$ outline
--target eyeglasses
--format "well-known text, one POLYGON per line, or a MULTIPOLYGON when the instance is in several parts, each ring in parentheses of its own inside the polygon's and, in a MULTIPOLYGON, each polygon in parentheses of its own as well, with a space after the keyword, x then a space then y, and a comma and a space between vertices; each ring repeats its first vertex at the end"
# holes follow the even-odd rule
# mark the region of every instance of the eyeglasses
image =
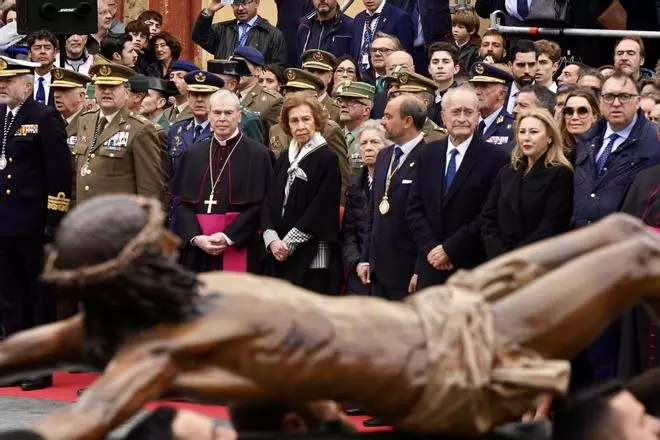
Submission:
POLYGON ((565 107, 563 108, 563 112, 564 116, 569 117, 573 117, 573 115, 577 113, 578 118, 584 118, 588 116, 590 112, 590 109, 586 107, 582 106, 581 106, 576 108, 570 107, 565 107))
POLYGON ((381 47, 371 47, 370 49, 370 53, 374 54, 379 52, 385 55, 386 55, 394 51, 393 49, 381 47))
POLYGON ((365 106, 369 105, 365 102, 359 99, 338 97, 337 99, 336 97, 336 103, 340 105, 345 104, 350 107, 354 106, 358 104, 365 106))
POLYGON ((625 104, 631 101, 635 97, 640 96, 636 94, 630 94, 626 93, 616 94, 608 93, 602 95, 601 98, 604 102, 610 104, 614 102, 618 98, 621 104, 625 104))

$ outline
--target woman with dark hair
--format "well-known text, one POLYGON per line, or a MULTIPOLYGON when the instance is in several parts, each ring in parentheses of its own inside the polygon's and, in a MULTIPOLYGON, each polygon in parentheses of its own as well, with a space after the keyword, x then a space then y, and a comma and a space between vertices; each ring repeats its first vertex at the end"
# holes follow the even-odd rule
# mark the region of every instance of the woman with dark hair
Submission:
POLYGON ((172 63, 180 58, 182 46, 177 37, 170 33, 162 31, 152 37, 149 42, 149 50, 154 54, 159 66, 159 69, 162 79, 169 79, 169 70, 172 63))
POLYGON ((588 89, 584 88, 580 88, 568 94, 564 105, 559 123, 560 132, 564 143, 565 153, 568 159, 573 162, 575 155, 575 148, 577 144, 577 138, 589 130, 596 121, 600 115, 600 111, 598 103, 592 92, 588 89))
POLYGON ((339 248, 339 210, 341 191, 341 178, 337 156, 327 145, 326 139, 321 135, 327 123, 327 115, 316 97, 299 92, 286 95, 281 112, 280 123, 286 135, 292 138, 288 148, 279 155, 270 189, 262 208, 262 232, 267 254, 264 269, 266 275, 287 280, 294 284, 320 293, 338 294, 341 281, 341 264, 339 248))
POLYGON ((511 164, 501 169, 481 212, 482 236, 487 256, 491 259, 517 248, 567 231, 572 211, 573 180, 572 165, 564 155, 563 142, 553 116, 545 109, 533 109, 519 115, 516 124, 516 144, 512 153, 511 164))
POLYGON ((349 55, 345 55, 337 58, 337 66, 334 71, 332 80, 330 87, 333 97, 336 91, 336 87, 342 82, 347 80, 354 81, 360 81, 360 76, 356 60, 349 55))
POLYGON ((13 5, 4 10, 4 11, 2 15, 2 21, 5 25, 13 22, 17 20, 17 14, 16 7, 13 5))
POLYGON ((259 79, 259 84, 264 88, 268 90, 280 93, 281 92, 281 88, 286 82, 284 75, 283 70, 278 64, 269 64, 263 67, 263 71, 259 79))

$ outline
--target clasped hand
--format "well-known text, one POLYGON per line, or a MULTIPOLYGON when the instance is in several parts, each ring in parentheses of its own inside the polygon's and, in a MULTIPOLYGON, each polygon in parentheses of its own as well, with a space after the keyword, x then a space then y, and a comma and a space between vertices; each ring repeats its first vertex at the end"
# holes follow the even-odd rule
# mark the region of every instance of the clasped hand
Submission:
POLYGON ((438 270, 449 271, 453 270, 455 265, 451 262, 442 245, 438 245, 430 251, 427 256, 427 260, 431 266, 438 270))
POLYGON ((202 235, 197 237, 194 244, 205 252, 210 255, 218 255, 227 250, 228 244, 224 236, 220 233, 216 233, 209 236, 202 235))
POLYGON ((286 260, 290 254, 290 251, 286 244, 281 240, 275 240, 269 245, 269 249, 277 261, 282 262, 286 260))

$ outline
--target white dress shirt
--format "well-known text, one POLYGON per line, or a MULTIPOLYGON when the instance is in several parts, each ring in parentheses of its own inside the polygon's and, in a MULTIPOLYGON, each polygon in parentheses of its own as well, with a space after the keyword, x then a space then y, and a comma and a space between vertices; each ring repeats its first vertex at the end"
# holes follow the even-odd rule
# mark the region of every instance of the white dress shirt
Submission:
POLYGON ((421 133, 416 137, 403 145, 397 146, 403 151, 403 155, 401 157, 399 161, 399 167, 403 164, 408 156, 424 137, 423 133, 421 133))
POLYGON ((638 115, 636 115, 630 123, 630 124, 620 131, 614 130, 608 122, 607 127, 603 138, 603 142, 600 147, 598 153, 595 158, 596 160, 600 157, 609 141, 610 136, 615 133, 619 136, 614 142, 612 148, 611 153, 613 153, 627 140, 631 133, 634 126, 638 119, 638 115))
POLYGON ((501 112, 503 108, 503 105, 496 110, 485 118, 480 118, 479 122, 484 121, 485 124, 484 129, 482 134, 486 133, 488 129, 495 121, 497 117, 501 112))
MULTIPOLYGON (((518 19, 519 20, 524 21, 525 18, 524 18, 519 14, 518 9, 518 1, 516 0, 505 0, 505 7, 508 14, 518 19)), ((532 0, 527 0, 528 10, 529 11, 531 10, 531 6, 532 0)))
POLYGON ((454 149, 458 150, 458 154, 455 155, 456 170, 457 173, 469 146, 472 141, 474 134, 466 140, 458 145, 454 145, 451 140, 451 136, 447 138, 448 144, 446 154, 445 175, 451 158, 451 153, 454 149))
MULTIPOLYGON (((368 10, 364 10, 367 16, 372 16, 376 13, 381 14, 386 2, 383 0, 379 7, 371 14, 368 10)), ((366 27, 367 21, 365 20, 360 48, 362 48, 367 38, 367 29, 366 27)), ((375 31, 377 27, 380 17, 371 21, 371 31, 372 35, 375 35, 375 31)), ((361 64, 370 65, 370 59, 362 60, 357 60, 361 64)), ((369 58, 369 56, 366 57, 369 58)))
POLYGON ((44 78, 43 85, 45 93, 45 99, 44 103, 48 103, 50 95, 51 77, 51 71, 42 76, 38 75, 35 71, 34 78, 34 84, 33 97, 36 101, 36 96, 38 91, 39 85, 39 78, 44 78))
POLYGON ((507 112, 512 115, 513 108, 515 105, 516 98, 520 90, 517 85, 518 84, 514 81, 513 81, 510 88, 507 105, 507 112))

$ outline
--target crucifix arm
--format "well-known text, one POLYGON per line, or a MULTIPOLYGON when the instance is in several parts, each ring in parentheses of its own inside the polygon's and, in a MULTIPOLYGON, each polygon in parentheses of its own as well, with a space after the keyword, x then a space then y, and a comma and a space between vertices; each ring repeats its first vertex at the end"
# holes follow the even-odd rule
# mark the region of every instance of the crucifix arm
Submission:
POLYGON ((69 319, 23 331, 11 336, 0 344, 0 376, 3 381, 12 381, 25 376, 26 373, 52 371, 62 365, 83 365, 82 355, 85 332, 84 331, 82 313, 69 319))

